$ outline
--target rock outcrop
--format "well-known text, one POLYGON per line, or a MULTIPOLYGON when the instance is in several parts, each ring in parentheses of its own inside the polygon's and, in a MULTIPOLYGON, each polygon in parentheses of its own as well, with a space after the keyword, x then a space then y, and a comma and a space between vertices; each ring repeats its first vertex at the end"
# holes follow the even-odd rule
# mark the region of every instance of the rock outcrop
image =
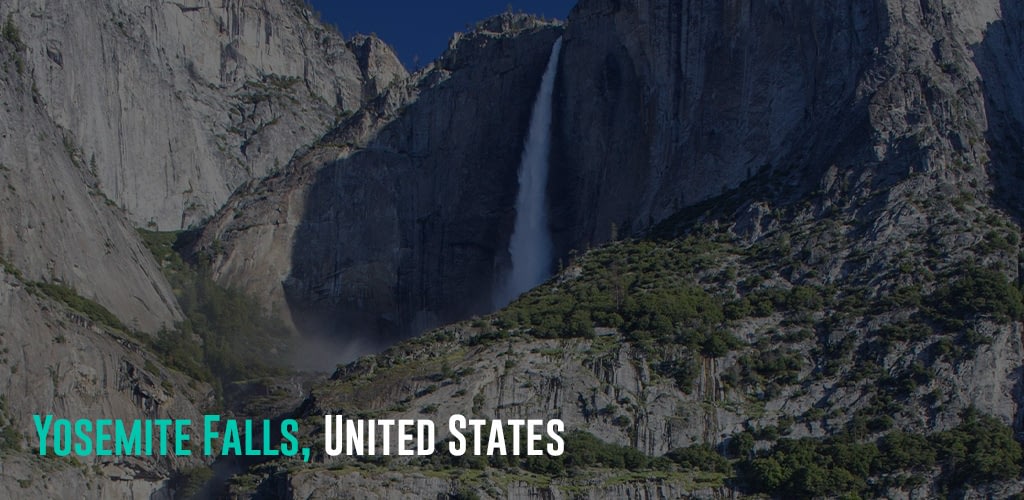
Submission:
MULTIPOLYGON (((173 478, 177 472, 205 465, 198 454, 188 457, 147 457, 125 456, 56 457, 51 447, 46 457, 39 456, 39 440, 36 436, 33 415, 52 415, 56 418, 79 419, 120 419, 126 421, 161 418, 188 419, 195 423, 202 422, 202 412, 214 403, 212 388, 165 367, 137 341, 93 321, 84 314, 31 291, 20 278, 0 270, 0 389, 3 423, 16 433, 16 444, 8 443, 0 452, 0 497, 64 498, 83 496, 94 498, 174 498, 173 478)), ((192 425, 193 442, 201 442, 201 425, 192 425)), ((52 447, 53 433, 48 439, 52 447)))
POLYGON ((100 190, 128 212, 136 225, 170 230, 191 226, 217 210, 238 185, 283 167, 297 148, 315 141, 344 113, 352 113, 393 81, 404 78, 407 73, 388 46, 369 36, 348 42, 318 21, 302 3, 288 0, 234 1, 191 0, 183 2, 69 1, 58 3, 24 0, 0 5, 0 18, 10 20, 21 32, 27 48, 23 59, 48 114, 62 127, 99 178, 100 190))

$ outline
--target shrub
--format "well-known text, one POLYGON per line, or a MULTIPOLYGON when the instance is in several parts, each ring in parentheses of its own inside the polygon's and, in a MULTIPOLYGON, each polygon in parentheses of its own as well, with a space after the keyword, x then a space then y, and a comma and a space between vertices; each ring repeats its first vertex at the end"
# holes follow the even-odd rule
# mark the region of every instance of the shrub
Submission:
POLYGON ((3 39, 20 50, 23 46, 18 28, 14 23, 12 15, 9 14, 3 26, 2 33, 3 39))
POLYGON ((936 451, 926 437, 922 435, 902 432, 897 431, 889 434, 880 439, 879 444, 880 455, 873 465, 873 470, 877 473, 886 473, 904 470, 926 470, 934 466, 936 459, 936 451))
POLYGON ((28 283, 30 291, 37 292, 65 304, 70 308, 83 314, 93 321, 117 330, 127 331, 126 327, 116 316, 103 306, 91 300, 81 296, 73 289, 62 284, 39 282, 28 283))
POLYGON ((1020 444, 1013 439, 1013 430, 994 417, 982 414, 972 408, 964 412, 962 423, 954 429, 934 435, 932 441, 942 462, 947 483, 951 485, 964 484, 976 485, 991 481, 1015 479, 1021 475, 1022 450, 1020 444))
POLYGON ((523 469, 542 474, 560 473, 567 469, 581 467, 598 466, 616 469, 623 469, 634 470, 648 468, 654 463, 652 459, 635 448, 607 443, 584 431, 572 431, 564 435, 565 443, 565 453, 559 457, 539 456, 530 456, 522 463, 523 469))
MULTIPOLYGON (((927 471, 937 465, 942 467, 941 485, 948 490, 963 485, 979 486, 992 481, 1014 480, 1021 475, 1022 447, 1013 438, 1013 430, 994 417, 981 414, 972 409, 964 412, 961 423, 954 429, 929 436, 898 431, 883 436, 876 444, 855 442, 865 433, 850 431, 836 438, 818 439, 780 440, 771 448, 741 462, 738 469, 742 478, 756 491, 784 497, 806 497, 833 496, 845 493, 866 493, 869 479, 874 476, 927 471)), ((859 416, 859 423, 851 427, 866 426, 868 419, 859 416)))
POLYGON ((952 281, 940 287, 928 298, 927 303, 932 316, 950 328, 957 329, 961 328, 964 321, 980 315, 989 315, 1002 322, 1020 320, 1024 315, 1024 299, 1019 289, 1009 282, 1003 273, 990 269, 980 267, 974 264, 963 264, 951 273, 952 281))
POLYGON ((798 376, 802 366, 800 355, 796 351, 777 349, 766 353, 754 354, 744 354, 730 371, 728 379, 734 384, 743 383, 750 385, 760 385, 768 382, 778 384, 791 384, 797 382, 798 376))
POLYGON ((17 430, 12 419, 7 410, 5 396, 0 395, 0 456, 5 452, 14 451, 21 451, 22 436, 17 430))
POLYGON ((654 366, 654 371, 660 375, 673 379, 677 387, 683 392, 688 394, 692 393, 694 383, 700 372, 700 368, 695 360, 691 358, 677 360, 666 360, 659 363, 654 366))
POLYGON ((729 473, 732 469, 731 465, 727 459, 707 445, 698 444, 683 448, 673 450, 665 455, 667 458, 687 469, 693 469, 708 472, 729 473))
POLYGON ((203 466, 199 466, 191 469, 179 472, 174 481, 174 493, 176 499, 188 499, 197 497, 202 491, 204 487, 214 476, 212 469, 203 466))
POLYGON ((190 265, 183 260, 178 252, 187 233, 139 230, 140 237, 160 264, 177 297, 186 318, 172 330, 161 330, 149 344, 160 356, 163 363, 197 379, 213 383, 219 392, 226 383, 280 373, 278 362, 287 348, 288 330, 278 318, 267 315, 256 301, 242 292, 221 286, 213 280, 204 264, 190 265), (277 356, 267 355, 276 352, 277 356))

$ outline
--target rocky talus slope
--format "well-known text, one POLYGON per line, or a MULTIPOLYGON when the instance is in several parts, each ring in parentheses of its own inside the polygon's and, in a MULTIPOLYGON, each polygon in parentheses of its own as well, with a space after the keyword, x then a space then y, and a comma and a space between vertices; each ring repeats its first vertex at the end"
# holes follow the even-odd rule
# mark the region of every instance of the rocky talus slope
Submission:
POLYGON ((99 189, 126 211, 136 225, 172 230, 191 226, 218 209, 237 186, 286 165, 295 149, 317 140, 339 117, 352 112, 407 73, 389 46, 370 36, 348 41, 320 23, 302 3, 288 0, 233 1, 189 0, 183 2, 69 1, 62 2, 18 1, 0 4, 0 21, 9 19, 19 29, 26 44, 23 60, 47 113, 62 128, 99 179, 99 189))

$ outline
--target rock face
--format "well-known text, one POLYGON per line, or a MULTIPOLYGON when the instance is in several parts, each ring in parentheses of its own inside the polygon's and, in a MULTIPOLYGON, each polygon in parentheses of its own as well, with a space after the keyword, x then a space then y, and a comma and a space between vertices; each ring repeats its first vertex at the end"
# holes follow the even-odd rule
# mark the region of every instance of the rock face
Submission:
POLYGON ((511 232, 517 170, 531 105, 552 44, 561 28, 524 17, 504 16, 481 24, 475 32, 453 39, 452 47, 442 58, 416 75, 404 88, 395 88, 349 120, 309 152, 297 158, 287 176, 275 176, 232 199, 206 229, 199 246, 211 249, 215 241, 227 252, 216 255, 214 266, 225 282, 255 290, 275 308, 287 298, 293 318, 303 330, 338 332, 367 339, 371 345, 489 309, 496 260, 507 259, 507 234, 511 232))
POLYGON ((122 211, 102 193, 80 150, 61 140, 64 132, 46 116, 25 64, 26 47, 8 30, 0 43, 0 227, 0 423, 16 437, 0 448, 0 497, 62 498, 85 495, 100 498, 173 497, 168 480, 175 470, 201 465, 199 460, 172 458, 96 457, 73 460, 39 456, 32 415, 53 415, 57 418, 199 418, 201 408, 212 404, 211 387, 168 369, 144 349, 139 340, 90 318, 95 307, 104 306, 127 328, 150 334, 181 319, 181 313, 167 282, 122 211), (50 298, 42 283, 93 301, 100 306, 77 303, 78 311, 67 300, 50 298))
POLYGON ((485 483, 485 487, 479 489, 455 478, 428 477, 423 474, 368 470, 364 471, 321 473, 300 473, 288 478, 287 488, 282 488, 280 498, 294 499, 340 497, 350 496, 374 500, 391 498, 426 499, 444 498, 472 492, 475 497, 483 499, 498 498, 512 500, 584 498, 595 500, 607 500, 639 498, 665 500, 677 498, 705 499, 722 498, 731 492, 724 488, 709 488, 695 489, 685 480, 638 480, 606 485, 601 482, 612 478, 596 478, 593 486, 572 488, 571 493, 562 490, 560 484, 536 485, 520 478, 506 478, 498 477, 485 483))
MULTIPOLYGON (((524 16, 501 15, 454 39, 443 57, 409 79, 384 43, 369 36, 344 42, 291 1, 150 3, 19 0, 0 5, 4 28, 0 48, 0 378, 3 429, 30 429, 32 413, 125 418, 164 416, 195 418, 210 401, 210 389, 162 366, 125 332, 89 317, 95 301, 133 329, 151 333, 182 318, 169 287, 130 225, 184 228, 223 205, 194 241, 193 257, 207 259, 220 282, 249 291, 304 332, 346 337, 356 349, 375 349, 411 333, 489 310, 494 279, 507 269, 517 167, 533 101, 553 40, 565 36, 557 87, 550 187, 552 229, 566 268, 514 313, 457 325, 345 367, 315 389, 295 413, 302 419, 336 412, 411 418, 459 413, 487 417, 556 417, 605 441, 656 455, 695 443, 723 448, 747 430, 755 446, 770 447, 769 429, 797 439, 860 431, 865 442, 889 428, 924 433, 954 429, 963 409, 975 408, 1020 432, 1024 429, 1021 305, 1000 303, 1021 279, 1021 165, 1024 161, 1024 7, 1007 0, 876 0, 842 8, 810 0, 763 1, 582 0, 565 26, 524 16), (674 276, 690 295, 668 295, 668 317, 704 294, 719 301, 721 319, 705 331, 684 322, 637 326, 622 319, 652 288, 634 287, 612 317, 586 316, 602 303, 565 296, 578 285, 593 297, 609 298, 598 259, 621 250, 614 277, 672 274, 656 256, 698 254, 700 266, 674 276), (669 241, 618 243, 576 259, 570 251, 653 230, 669 241), (695 250, 678 234, 688 232, 700 241, 695 250), (46 284, 71 297, 56 301, 46 284)), ((94 460, 86 466, 31 457, 32 438, 20 432, 0 450, 0 496, 172 496, 169 475, 199 463, 169 460, 94 460), (44 471, 59 482, 33 482, 44 471)), ((342 459, 295 468, 270 462, 247 495, 458 495, 467 484, 429 464, 396 461, 387 475, 371 464, 342 459)), ((730 495, 720 479, 599 477, 538 483, 501 472, 468 486, 493 497, 554 498, 573 492, 599 498, 730 495)), ((925 479, 924 496, 944 494, 934 471, 925 479)), ((993 486, 992 497, 1021 492, 1017 482, 993 486)), ((280 413, 282 398, 261 403, 267 412, 280 413)), ((239 393, 258 392, 261 382, 234 386, 239 393)), ((922 492, 894 490, 886 496, 909 497, 922 492)), ((714 309, 697 302, 701 320, 714 309)))
POLYGON ((607 240, 613 223, 622 235, 642 230, 675 211, 721 193, 771 166, 783 170, 807 168, 814 179, 831 166, 886 165, 885 180, 949 161, 953 151, 981 154, 975 147, 990 124, 985 102, 998 110, 991 119, 1020 128, 1020 78, 994 76, 1020 74, 1019 38, 1019 7, 995 0, 979 2, 894 0, 865 2, 844 9, 818 2, 744 2, 628 0, 585 0, 575 9, 567 25, 565 53, 555 157, 561 165, 552 178, 554 230, 563 250, 607 240), (983 88, 977 81, 982 72, 988 75, 983 88))
POLYGON ((0 93, 3 97, 0 113, 0 173, 0 256, 28 280, 61 283, 76 290, 79 295, 97 302, 111 310, 128 326, 151 333, 182 318, 169 285, 121 211, 101 191, 82 154, 45 115, 26 69, 17 70, 26 50, 9 42, 0 42, 5 71, 0 74, 0 93))
MULTIPOLYGON (((819 189, 825 177, 858 179, 864 194, 888 188, 911 174, 959 164, 984 165, 967 176, 976 184, 991 177, 1005 204, 1014 203, 1022 86, 1010 75, 1019 75, 1019 8, 997 2, 879 1, 839 10, 816 2, 750 3, 585 0, 578 5, 567 22, 557 89, 549 199, 556 253, 563 256, 620 235, 639 234, 671 214, 719 194, 765 171, 790 176, 780 188, 790 200, 819 189)), ((495 275, 507 268, 515 167, 525 121, 521 104, 533 98, 546 43, 554 36, 513 29, 506 37, 475 50, 482 34, 453 42, 455 50, 417 78, 409 100, 387 99, 394 112, 361 113, 341 126, 321 147, 340 147, 347 158, 322 169, 307 158, 297 161, 306 191, 272 195, 274 212, 301 220, 297 231, 274 225, 275 250, 263 259, 250 250, 267 246, 263 188, 239 196, 211 225, 204 244, 223 239, 229 249, 216 268, 226 282, 251 287, 279 308, 287 293, 293 312, 351 326, 344 335, 373 336, 378 332, 410 331, 483 310, 495 275), (275 270, 267 279, 257 275, 265 269, 275 270)))
MULTIPOLYGON (((623 235, 679 230, 715 235, 734 246, 700 266, 693 279, 710 294, 738 300, 753 293, 809 287, 830 303, 809 311, 769 311, 715 325, 738 339, 737 347, 708 355, 706 346, 687 351, 676 340, 645 347, 642 332, 607 327, 588 339, 546 340, 534 330, 547 303, 561 304, 563 288, 588 276, 572 265, 533 297, 520 331, 500 317, 455 326, 345 367, 315 391, 302 409, 308 417, 331 413, 387 415, 402 419, 459 413, 498 418, 555 416, 608 442, 628 445, 654 455, 699 442, 723 448, 736 433, 772 428, 792 438, 833 436, 874 416, 888 428, 928 433, 952 429, 966 408, 975 408, 1022 432, 1021 365, 1024 355, 1019 318, 973 313, 943 324, 932 301, 971 270, 983 269, 1020 286, 1020 184, 1024 127, 1022 69, 1024 9, 1006 2, 879 0, 841 9, 818 2, 672 2, 665 0, 583 0, 563 28, 565 45, 558 85, 551 185, 552 228, 562 254, 623 235), (659 373, 688 359, 697 364, 659 373), (759 359, 774 365, 758 374, 759 359)), ((382 101, 354 117, 296 164, 296 190, 276 178, 235 199, 210 227, 200 249, 227 242, 216 263, 225 281, 244 284, 251 280, 249 247, 291 244, 290 263, 273 263, 291 309, 382 332, 404 324, 411 328, 467 312, 424 301, 459 276, 479 276, 486 256, 492 260, 483 284, 502 268, 510 217, 487 218, 500 226, 472 240, 447 228, 478 227, 465 217, 484 206, 506 214, 514 198, 507 180, 497 193, 433 167, 425 179, 411 175, 437 155, 461 151, 427 130, 480 140, 488 118, 451 125, 459 107, 423 107, 479 64, 462 56, 464 38, 438 67, 469 61, 448 74, 432 68, 416 78, 420 86, 382 101), (464 205, 467 188, 499 197, 501 202, 464 205), (301 221, 293 233, 266 221, 267 206, 285 226, 301 221), (428 246, 413 238, 440 234, 449 236, 428 246), (449 275, 450 263, 471 270, 465 275, 449 275)), ((324 466, 286 477, 293 491, 328 493, 336 480, 368 495, 401 492, 328 460, 324 466)), ((404 478, 434 495, 456 487, 413 466, 404 478)), ((933 470, 921 490, 892 488, 884 496, 940 495, 933 470)), ((461 284, 463 305, 478 304, 480 286, 461 284)), ((1020 483, 1009 481, 977 496, 1019 493, 1020 483)), ((553 32, 541 35, 526 30, 507 43, 517 47, 553 32)), ((679 338, 691 333, 686 325, 673 325, 679 338)), ((882 431, 865 429, 865 439, 878 438, 882 431)), ((527 497, 558 496, 533 490, 527 497)))
POLYGON ((100 189, 129 213, 134 223, 167 230, 188 227, 218 209, 237 186, 285 165, 294 150, 319 138, 341 113, 350 113, 406 72, 389 47, 375 39, 365 37, 346 43, 339 34, 321 25, 299 1, 263 0, 257 2, 193 0, 183 2, 69 1, 58 3, 28 0, 9 2, 0 7, 0 16, 15 23, 27 45, 24 59, 48 114, 61 126, 100 180, 100 189))
MULTIPOLYGON (((202 409, 213 405, 213 394, 210 387, 164 367, 135 341, 111 331, 63 305, 31 293, 23 282, 6 272, 0 272, 0 390, 3 397, 3 422, 17 431, 20 450, 0 449, 0 497, 66 498, 84 495, 94 498, 174 498, 171 479, 175 472, 203 465, 202 461, 194 457, 80 457, 75 460, 55 457, 51 448, 47 457, 41 457, 32 416, 37 414, 72 419, 119 419, 126 420, 164 418, 189 419, 194 423, 202 421, 202 409)), ((193 426, 193 433, 201 432, 201 427, 193 426)), ((202 439, 197 433, 192 440, 202 439)))

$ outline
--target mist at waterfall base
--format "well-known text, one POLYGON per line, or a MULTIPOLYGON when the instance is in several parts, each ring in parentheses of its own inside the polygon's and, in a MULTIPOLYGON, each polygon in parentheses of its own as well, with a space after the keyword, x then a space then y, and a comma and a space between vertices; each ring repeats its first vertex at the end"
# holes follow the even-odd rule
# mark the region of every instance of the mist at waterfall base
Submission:
POLYGON ((290 366, 297 371, 330 373, 336 370, 340 365, 344 365, 354 361, 364 356, 382 352, 391 343, 385 344, 374 343, 366 340, 371 337, 364 332, 333 332, 329 335, 321 334, 309 334, 305 332, 289 349, 287 359, 290 366))
POLYGON ((516 217, 508 248, 511 259, 511 268, 496 288, 493 299, 494 308, 504 307, 521 294, 546 280, 551 274, 553 245, 548 222, 547 184, 549 167, 550 139, 554 85, 557 74, 562 42, 561 37, 555 41, 532 111, 530 126, 524 148, 519 169, 519 187, 515 206, 516 217))
MULTIPOLYGON (((491 294, 495 310, 505 306, 520 295, 548 279, 552 273, 553 245, 548 222, 548 205, 546 192, 549 169, 550 137, 552 118, 552 102, 562 43, 561 37, 554 44, 531 113, 531 119, 519 166, 515 221, 508 248, 512 266, 499 280, 491 294)), ((382 352, 400 339, 380 335, 344 321, 322 321, 305 311, 291 310, 292 318, 301 333, 281 347, 287 354, 284 358, 293 369, 304 372, 333 372, 338 366, 352 362, 363 356, 382 352)))

